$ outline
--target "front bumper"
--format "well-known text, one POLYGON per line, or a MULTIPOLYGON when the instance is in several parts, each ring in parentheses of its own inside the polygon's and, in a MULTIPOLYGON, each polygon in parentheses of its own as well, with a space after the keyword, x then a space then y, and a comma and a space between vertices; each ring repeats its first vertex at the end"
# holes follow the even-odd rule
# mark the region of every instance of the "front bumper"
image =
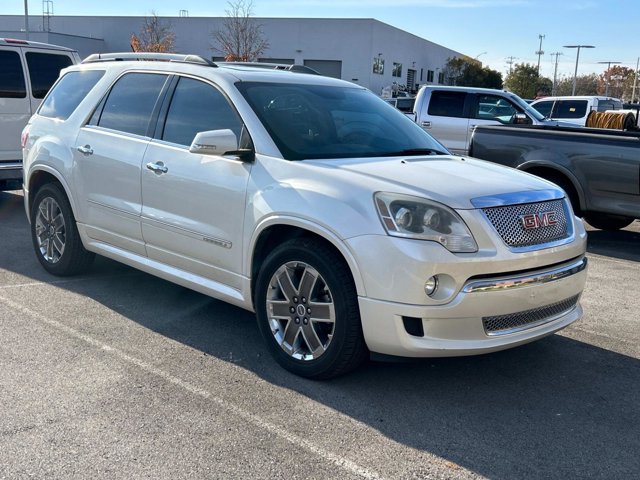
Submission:
POLYGON ((478 252, 470 254, 454 254, 434 242, 371 235, 351 238, 347 241, 359 267, 365 290, 359 301, 364 336, 369 349, 373 352, 394 356, 421 357, 469 355, 495 351, 523 344, 550 334, 567 326, 583 316, 579 300, 586 282, 586 233, 580 219, 574 219, 574 237, 569 243, 523 252, 510 251, 492 229, 481 228, 484 221, 476 212, 462 212, 467 225, 471 227, 479 247, 478 252), (439 288, 435 295, 427 296, 424 290, 425 281, 436 274, 439 279, 439 288), (407 321, 414 326, 408 329, 407 321))
POLYGON ((456 296, 452 302, 439 306, 410 305, 359 297, 359 303, 365 340, 371 351, 388 355, 411 357, 461 356, 492 352, 524 344, 553 333, 578 320, 582 315, 582 308, 578 302, 586 281, 586 257, 553 268, 535 271, 525 275, 505 276, 481 280, 487 288, 481 288, 480 282, 470 281, 456 296), (423 335, 410 334, 404 325, 407 318, 421 323, 423 335), (494 327, 496 319, 515 320, 515 326, 505 323, 505 328, 494 327))

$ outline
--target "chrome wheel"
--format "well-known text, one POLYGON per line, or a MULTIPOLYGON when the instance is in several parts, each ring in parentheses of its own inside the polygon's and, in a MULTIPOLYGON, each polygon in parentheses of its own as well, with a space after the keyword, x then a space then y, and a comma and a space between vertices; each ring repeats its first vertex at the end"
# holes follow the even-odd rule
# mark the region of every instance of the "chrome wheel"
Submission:
POLYGON ((303 262, 289 262, 279 267, 271 278, 267 292, 266 305, 269 324, 273 336, 284 352, 295 359, 306 361, 317 359, 327 350, 333 338, 335 327, 335 311, 332 294, 326 282, 316 269, 303 262))
POLYGON ((66 226, 62 210, 56 200, 51 197, 46 197, 39 203, 35 221, 35 232, 38 249, 43 258, 48 262, 54 264, 60 260, 64 252, 66 243, 66 226))

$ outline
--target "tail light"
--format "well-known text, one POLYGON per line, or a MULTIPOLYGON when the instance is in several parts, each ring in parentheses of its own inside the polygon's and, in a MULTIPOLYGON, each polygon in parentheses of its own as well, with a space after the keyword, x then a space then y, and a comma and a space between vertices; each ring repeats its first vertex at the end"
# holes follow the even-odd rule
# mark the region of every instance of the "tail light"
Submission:
POLYGON ((29 138, 29 131, 30 127, 31 126, 27 125, 22 132, 21 137, 21 146, 23 149, 25 148, 29 138))

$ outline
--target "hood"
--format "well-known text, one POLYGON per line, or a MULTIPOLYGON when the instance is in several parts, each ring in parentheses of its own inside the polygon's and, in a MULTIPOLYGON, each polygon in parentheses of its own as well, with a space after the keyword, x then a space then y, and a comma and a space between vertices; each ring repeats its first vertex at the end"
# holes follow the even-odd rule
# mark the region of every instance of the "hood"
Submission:
POLYGON ((312 162, 344 171, 357 174, 359 178, 352 178, 353 182, 364 183, 373 191, 383 191, 413 195, 429 198, 457 209, 474 209, 470 199, 509 193, 540 190, 547 190, 556 186, 548 182, 517 170, 474 158, 443 155, 422 157, 330 160, 317 160, 312 162))

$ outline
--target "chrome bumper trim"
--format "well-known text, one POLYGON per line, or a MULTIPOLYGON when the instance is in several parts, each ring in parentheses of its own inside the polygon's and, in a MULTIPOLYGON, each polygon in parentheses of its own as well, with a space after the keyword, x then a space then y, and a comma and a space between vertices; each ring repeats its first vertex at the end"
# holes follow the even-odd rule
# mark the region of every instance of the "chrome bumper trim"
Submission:
POLYGON ((499 291, 526 287, 540 285, 566 278, 581 272, 587 268, 588 258, 584 257, 574 262, 551 270, 541 272, 537 272, 527 275, 500 278, 474 281, 469 282, 463 287, 462 291, 466 293, 499 291))

